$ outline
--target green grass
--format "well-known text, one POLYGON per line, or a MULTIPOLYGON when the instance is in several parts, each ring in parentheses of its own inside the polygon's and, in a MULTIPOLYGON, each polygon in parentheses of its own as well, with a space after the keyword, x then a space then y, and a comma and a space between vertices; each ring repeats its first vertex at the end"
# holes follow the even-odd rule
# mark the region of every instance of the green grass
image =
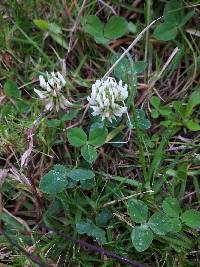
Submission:
MULTIPOLYGON (((200 69, 200 57, 199 36, 188 34, 187 29, 199 30, 199 12, 198 7, 199 1, 185 1, 182 7, 173 0, 175 16, 171 17, 168 12, 161 21, 156 22, 118 65, 110 75, 127 83, 129 88, 129 96, 127 103, 130 120, 126 116, 112 123, 106 122, 102 125, 98 117, 93 117, 87 107, 86 97, 91 94, 91 86, 98 79, 102 78, 115 61, 146 26, 155 19, 163 15, 167 1, 142 1, 135 6, 129 1, 112 0, 104 1, 109 7, 99 1, 87 1, 78 20, 77 20, 83 1, 9 0, 1 4, 0 57, 1 62, 0 75, 0 228, 0 258, 3 266, 39 266, 35 259, 49 266, 129 266, 112 255, 138 262, 146 266, 198 266, 198 253, 200 244, 199 225, 200 184, 199 180, 200 168, 199 101, 200 95, 199 79, 200 69), (66 80, 66 85, 63 89, 64 96, 75 104, 72 109, 48 112, 44 112, 43 103, 36 96, 34 88, 39 89, 38 76, 46 72, 57 71, 61 72, 66 80), (89 15, 96 15, 105 24, 113 14, 112 9, 119 15, 136 26, 132 33, 129 28, 119 30, 120 25, 103 32, 110 37, 105 39, 94 31, 98 25, 92 24, 89 29, 85 26, 89 15), (137 251, 136 239, 130 234, 141 225, 148 228, 153 234, 153 241, 147 249, 141 252, 137 251), (181 229, 172 229, 172 216, 163 209, 163 201, 169 197, 176 199, 180 206, 175 225, 181 224, 181 229), (152 216, 162 212, 170 226, 170 231, 159 234, 161 219, 155 231, 150 223, 152 216), (33 133, 33 147, 26 166, 21 166, 21 158, 29 145, 28 132, 37 120, 33 133), (81 128, 85 132, 75 137, 81 139, 79 147, 74 135, 69 139, 70 130, 76 127, 81 128), (158 75, 176 47, 180 48, 157 81, 158 75), (131 214, 137 212, 138 199, 140 202, 139 217, 147 206, 148 212, 140 221, 131 214), (171 28, 178 28, 175 36, 165 32, 168 22, 171 28), (95 177, 89 180, 83 169, 89 170, 95 177), (160 98, 159 106, 154 105, 152 96, 160 98), (80 174, 72 179, 71 172, 77 168, 80 174), (94 251, 81 245, 82 241, 93 246, 94 251), (165 29, 160 33, 155 33, 160 24, 165 29), (98 252, 99 247, 106 250, 106 256, 98 252), (186 23, 181 20, 194 11, 186 23), (69 33, 77 21, 77 26, 73 34, 69 33), (73 49, 68 52, 68 46, 71 39, 73 49), (28 179, 30 186, 24 183, 24 175, 28 179), (97 129, 92 138, 91 128, 97 129), (66 185, 59 184, 62 176, 66 185), (136 204, 130 212, 131 201, 136 204), (60 174, 56 177, 53 168, 60 174), (192 210, 188 219, 184 217, 192 210), (43 187, 42 182, 46 179, 47 183, 43 187), (36 20, 44 20, 38 24, 36 20), (115 38, 116 31, 119 38, 115 38)), ((140 240, 143 244, 147 244, 147 236, 140 240)))

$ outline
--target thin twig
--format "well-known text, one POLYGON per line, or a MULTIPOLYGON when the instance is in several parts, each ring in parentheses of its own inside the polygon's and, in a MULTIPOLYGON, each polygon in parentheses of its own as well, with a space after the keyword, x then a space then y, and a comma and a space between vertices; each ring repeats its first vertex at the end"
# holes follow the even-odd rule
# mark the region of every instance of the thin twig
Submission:
MULTIPOLYGON (((168 66, 171 62, 172 60, 179 50, 179 49, 177 46, 173 51, 168 59, 157 76, 155 78, 149 85, 147 90, 146 91, 140 98, 136 104, 136 106, 140 105, 148 94, 150 90, 154 87, 155 83, 160 79, 163 73, 168 66)), ((160 99, 161 98, 163 100, 159 93, 158 93, 156 89, 154 89, 154 90, 160 99)))
POLYGON ((126 55, 136 44, 142 37, 145 32, 156 22, 162 18, 163 17, 159 17, 159 18, 153 21, 146 27, 140 32, 136 38, 131 44, 122 54, 111 67, 106 73, 103 77, 104 80, 114 69, 117 65, 126 55))
POLYGON ((85 5, 87 0, 83 0, 83 2, 77 17, 75 22, 71 30, 70 34, 70 38, 69 43, 67 55, 68 54, 72 51, 71 50, 73 39, 73 34, 75 31, 77 27, 80 20, 80 17, 85 5))
POLYGON ((80 245, 80 246, 85 248, 89 250, 100 254, 116 260, 122 263, 122 264, 126 264, 130 266, 137 267, 144 267, 146 266, 136 261, 125 258, 118 255, 112 252, 108 251, 101 247, 96 246, 88 243, 85 241, 76 239, 75 237, 68 235, 67 235, 63 232, 55 230, 45 226, 46 225, 41 225, 47 230, 55 233, 59 236, 63 238, 68 241, 71 241, 75 243, 80 245))
POLYGON ((116 204, 117 203, 127 200, 140 195, 150 193, 154 193, 154 192, 153 190, 149 190, 149 191, 142 192, 135 194, 130 195, 122 198, 120 199, 114 200, 104 204, 102 207, 105 207, 116 204))
POLYGON ((72 125, 64 129, 67 130, 68 130, 75 127, 79 125, 83 122, 85 116, 89 108, 89 104, 87 104, 82 116, 80 120, 72 125))
POLYGON ((98 0, 99 2, 108 8, 112 11, 114 15, 118 15, 117 14, 113 8, 108 4, 104 1, 102 0, 98 0))
POLYGON ((0 232, 8 241, 12 246, 13 248, 17 248, 19 250, 29 259, 33 262, 37 264, 40 267, 49 267, 51 266, 41 261, 41 259, 37 256, 35 256, 31 254, 17 243, 14 239, 13 241, 2 228, 0 228, 0 232))

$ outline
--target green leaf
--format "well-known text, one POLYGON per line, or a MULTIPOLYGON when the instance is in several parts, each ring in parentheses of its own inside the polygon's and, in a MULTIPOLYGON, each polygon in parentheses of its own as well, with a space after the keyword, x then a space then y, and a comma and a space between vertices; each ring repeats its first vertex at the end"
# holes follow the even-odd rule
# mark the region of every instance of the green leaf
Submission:
POLYGON ((182 225, 180 219, 176 218, 172 218, 170 221, 171 226, 171 230, 170 231, 174 233, 177 233, 181 231, 182 227, 182 225))
POLYGON ((170 127, 168 126, 172 123, 171 122, 170 120, 164 120, 166 121, 161 121, 160 124, 165 127, 170 127))
POLYGON ((127 33, 128 29, 128 23, 125 18, 118 16, 112 16, 106 24, 104 28, 104 37, 111 40, 116 39, 122 36, 127 33))
POLYGON ((142 73, 146 68, 147 66, 147 62, 143 61, 135 61, 137 62, 133 62, 133 66, 134 72, 138 73, 142 73))
POLYGON ((88 180, 94 178, 95 175, 93 171, 85 169, 79 168, 75 169, 74 169, 67 173, 67 176, 71 178, 73 180, 77 181, 84 180, 88 180))
POLYGON ((186 113, 185 112, 185 107, 183 105, 182 101, 173 101, 172 103, 173 107, 177 113, 178 114, 180 115, 178 116, 185 117, 186 113))
POLYGON ((127 210, 128 208, 128 213, 131 218, 133 222, 139 223, 143 223, 146 222, 148 215, 148 208, 146 204, 143 201, 135 199, 133 199, 128 202, 127 210))
POLYGON ((163 106, 159 108, 159 111, 162 116, 169 116, 172 112, 171 108, 167 106, 163 106))
POLYGON ((156 39, 164 41, 174 40, 177 34, 177 28, 175 27, 170 23, 164 22, 157 26, 154 32, 154 35, 156 39))
POLYGON ((32 21, 34 22, 34 24, 40 29, 46 31, 48 31, 49 25, 47 21, 40 19, 36 19, 32 21))
POLYGON ((90 221, 86 222, 84 222, 78 223, 76 225, 76 229, 79 234, 88 234, 86 235, 91 236, 96 239, 98 243, 102 244, 106 243, 105 231, 102 229, 98 227, 90 221))
MULTIPOLYGON (((97 186, 96 185, 95 179, 91 179, 89 180, 80 180, 80 184, 81 188, 85 190, 90 191, 97 186)), ((93 200, 92 202, 94 203, 93 200)))
POLYGON ((184 9, 183 2, 179 0, 180 1, 175 0, 171 0, 167 2, 164 9, 164 18, 167 23, 171 23, 171 26, 180 26, 182 21, 184 17, 184 9))
POLYGON ((95 218, 96 224, 101 227, 107 226, 108 222, 111 220, 112 216, 112 212, 109 210, 108 209, 104 209, 104 210, 97 214, 95 218))
POLYGON ((20 91, 17 86, 17 85, 14 81, 10 80, 6 81, 3 88, 6 95, 12 98, 19 98, 20 96, 20 91))
POLYGON ((52 120, 47 120, 47 123, 48 127, 53 128, 58 128, 60 125, 60 120, 56 119, 50 119, 52 120))
MULTIPOLYGON (((131 59, 127 58, 123 58, 117 65, 114 69, 114 76, 120 80, 121 79, 124 81, 126 81, 128 77, 136 80, 136 73, 140 73, 144 71, 147 66, 147 63, 144 61, 139 61, 135 62, 131 59)), ((111 63, 113 64, 119 59, 120 55, 121 54, 114 54, 113 56, 112 54, 111 63)))
MULTIPOLYGON (((98 121, 91 124, 90 127, 90 131, 94 130, 92 129, 100 128, 104 129, 104 122, 101 121, 101 117, 99 123, 98 121)), ((97 118, 98 120, 98 117, 94 117, 92 118, 97 118)))
POLYGON ((157 26, 154 32, 154 35, 157 39, 165 41, 171 40, 175 39, 177 32, 178 28, 182 27, 185 24, 191 19, 194 13, 194 10, 190 11, 187 15, 184 15, 184 10, 183 1, 171 0, 166 3, 164 11, 164 23, 161 24, 157 26))
POLYGON ((106 140, 106 133, 104 128, 92 128, 89 133, 89 142, 88 140, 89 144, 90 144, 94 146, 99 146, 104 144, 106 140))
POLYGON ((142 252, 149 248, 153 240, 153 234, 151 230, 145 225, 140 225, 142 226, 137 226, 133 228, 131 235, 132 242, 135 248, 138 252, 142 252))
POLYGON ((21 222, 15 218, 15 217, 3 212, 2 210, 0 213, 0 219, 1 223, 5 222, 3 223, 8 224, 8 227, 16 230, 16 229, 20 231, 26 231, 27 229, 23 223, 19 223, 21 222))
POLYGON ((99 37, 95 37, 96 44, 97 43, 105 45, 109 44, 111 41, 109 39, 105 38, 102 36, 97 36, 99 37))
POLYGON ((128 25, 128 30, 132 33, 136 33, 137 31, 137 24, 136 26, 133 22, 129 22, 128 25))
MULTIPOLYGON (((151 126, 151 122, 147 119, 146 119, 144 110, 140 109, 136 109, 135 112, 136 117, 137 121, 138 127, 143 130, 144 129, 149 129, 151 126)), ((131 119, 131 120, 133 128, 137 127, 135 125, 134 118, 131 119)))
POLYGON ((49 23, 49 27, 48 28, 50 32, 50 34, 53 33, 54 34, 58 34, 58 35, 62 33, 62 29, 61 26, 57 25, 59 24, 53 23, 49 23))
POLYGON ((48 207, 46 211, 45 210, 45 215, 49 217, 52 217, 58 215, 61 211, 62 213, 63 209, 62 204, 60 200, 56 198, 54 198, 53 201, 48 207))
POLYGON ((181 219, 187 226, 193 228, 193 229, 200 228, 200 212, 194 209, 191 209, 186 211, 182 214, 181 219))
POLYGON ((16 102, 17 106, 17 109, 19 113, 21 113, 28 112, 32 107, 31 103, 27 100, 22 99, 18 99, 16 102))
POLYGON ((195 120, 190 120, 188 121, 187 121, 186 125, 188 129, 190 129, 192 131, 199 131, 200 129, 200 124, 194 121, 195 120))
POLYGON ((186 109, 186 113, 188 117, 189 116, 193 113, 193 109, 198 105, 200 105, 200 91, 196 91, 192 93, 189 98, 188 104, 186 109))
POLYGON ((184 181, 187 179, 188 165, 187 163, 182 163, 184 164, 181 164, 178 168, 176 172, 176 177, 181 180, 184 181))
MULTIPOLYGON (((126 58, 123 58, 116 66, 114 69, 114 76, 120 80, 126 81, 129 76, 134 75, 135 75, 135 72, 133 68, 133 61, 126 58)), ((117 61, 120 56, 120 54, 114 54, 111 59, 111 64, 113 64, 117 61)))
POLYGON ((79 111, 77 110, 69 110, 68 112, 61 117, 61 121, 65 122, 66 121, 70 121, 74 119, 77 115, 79 111))
POLYGON ((68 49, 68 45, 66 41, 62 36, 62 35, 50 32, 50 35, 54 41, 64 48, 67 49, 68 49))
POLYGON ((151 104, 154 108, 159 109, 160 103, 160 98, 156 96, 152 96, 150 100, 150 101, 151 104))
POLYGON ((86 22, 84 26, 84 30, 88 33, 90 34, 95 38, 103 38, 103 29, 104 25, 98 17, 93 15, 90 15, 86 17, 86 22))
POLYGON ((96 160, 97 156, 97 153, 95 148, 89 145, 83 145, 85 146, 81 147, 81 154, 86 161, 90 163, 92 163, 96 160))
POLYGON ((82 128, 73 128, 68 131, 67 136, 69 142, 72 146, 77 147, 83 146, 87 141, 87 136, 85 132, 84 132, 82 128))
POLYGON ((162 204, 162 207, 164 211, 167 215, 167 216, 172 217, 179 217, 180 211, 181 211, 179 203, 177 199, 173 197, 169 197, 165 199, 162 204))
POLYGON ((155 212, 150 218, 148 224, 154 233, 160 235, 164 235, 169 232, 170 232, 171 228, 170 219, 162 212, 155 212))
POLYGON ((96 16, 91 15, 86 17, 86 22, 83 27, 84 27, 85 32, 86 32, 92 35, 97 43, 107 44, 111 42, 111 41, 120 37, 124 35, 128 30, 128 23, 123 17, 117 16, 112 16, 106 24, 102 23, 100 19, 96 16))
POLYGON ((9 103, 5 103, 1 108, 1 114, 3 117, 12 116, 16 116, 17 112, 17 111, 15 107, 12 103, 8 102, 9 103))
POLYGON ((40 190, 44 193, 51 194, 57 194, 61 192, 65 189, 69 182, 69 180, 67 177, 67 171, 63 165, 56 165, 53 170, 50 171, 41 178, 39 188, 40 186, 40 190))
POLYGON ((151 112, 151 117, 155 119, 159 117, 159 114, 157 110, 156 109, 152 109, 151 112))
POLYGON ((183 26, 194 16, 195 12, 194 10, 191 10, 188 14, 183 16, 182 19, 181 24, 180 22, 179 27, 182 27, 183 26))

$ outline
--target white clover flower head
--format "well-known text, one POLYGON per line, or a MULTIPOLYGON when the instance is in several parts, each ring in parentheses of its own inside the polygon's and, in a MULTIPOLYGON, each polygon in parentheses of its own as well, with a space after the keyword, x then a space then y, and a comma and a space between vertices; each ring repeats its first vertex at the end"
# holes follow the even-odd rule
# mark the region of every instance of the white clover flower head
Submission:
POLYGON ((67 107, 71 107, 73 104, 70 102, 63 96, 62 92, 62 88, 65 86, 66 82, 64 78, 60 73, 61 72, 52 72, 50 73, 46 72, 47 82, 44 77, 45 76, 40 75, 39 77, 40 87, 44 90, 39 90, 34 88, 35 93, 37 94, 39 98, 43 100, 45 104, 45 109, 51 111, 55 106, 56 111, 58 112, 60 108, 63 109, 67 107))
POLYGON ((111 77, 109 77, 105 79, 98 80, 92 85, 92 89, 91 96, 86 98, 89 102, 90 106, 93 110, 92 115, 94 116, 98 116, 98 115, 102 117, 102 121, 106 119, 107 118, 110 122, 117 117, 121 117, 123 113, 127 113, 127 108, 124 104, 124 100, 128 98, 128 93, 127 84, 123 85, 121 80, 117 83, 115 79, 111 77))

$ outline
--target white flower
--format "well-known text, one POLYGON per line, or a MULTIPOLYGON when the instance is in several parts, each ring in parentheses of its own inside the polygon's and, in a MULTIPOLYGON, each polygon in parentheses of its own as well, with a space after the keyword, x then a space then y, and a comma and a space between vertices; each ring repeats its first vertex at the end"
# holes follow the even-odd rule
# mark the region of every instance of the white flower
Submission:
POLYGON ((104 121, 106 118, 111 122, 116 116, 121 117, 123 113, 127 113, 127 107, 124 106, 124 101, 128 96, 127 84, 123 85, 121 79, 118 84, 115 79, 111 77, 109 77, 106 79, 98 80, 92 85, 92 89, 91 96, 86 98, 89 102, 90 106, 93 110, 92 115, 96 116, 100 115, 104 121))
POLYGON ((45 79, 42 75, 39 76, 40 86, 43 90, 38 90, 34 88, 35 93, 44 101, 46 110, 52 110, 55 106, 57 113, 60 108, 64 109, 67 107, 71 107, 73 104, 68 101, 63 95, 61 91, 64 86, 65 86, 66 82, 62 75, 58 72, 57 73, 51 72, 49 75, 48 71, 46 74, 47 78, 47 82, 45 79))

